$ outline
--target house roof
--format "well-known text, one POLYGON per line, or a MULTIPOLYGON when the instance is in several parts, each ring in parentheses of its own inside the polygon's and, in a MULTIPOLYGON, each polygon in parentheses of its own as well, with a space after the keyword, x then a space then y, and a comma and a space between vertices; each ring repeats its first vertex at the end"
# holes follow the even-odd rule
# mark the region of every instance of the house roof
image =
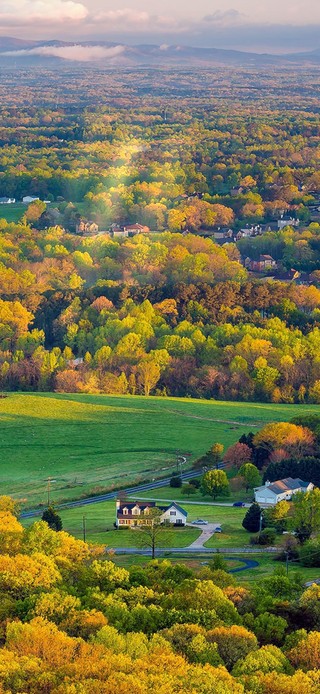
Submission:
POLYGON ((272 256, 271 255, 263 254, 261 255, 260 256, 260 261, 268 260, 272 260, 272 261, 274 260, 272 256))
POLYGON ((277 495, 292 491, 296 491, 298 489, 303 488, 307 488, 310 483, 304 481, 299 478, 292 479, 294 478, 289 477, 285 479, 276 481, 274 483, 257 488, 257 490, 255 491, 270 490, 273 494, 277 495))
POLYGON ((174 502, 168 506, 164 507, 159 507, 163 512, 167 511, 172 508, 174 508, 180 512, 180 513, 186 517, 187 517, 188 513, 180 506, 174 502))
POLYGON ((146 229, 147 227, 138 223, 134 223, 136 224, 125 225, 125 228, 129 230, 131 230, 146 229))
POLYGON ((132 510, 138 506, 143 513, 147 508, 155 508, 156 505, 155 502, 130 502, 132 503, 123 502, 117 510, 117 515, 118 517, 122 517, 124 515, 123 512, 124 509, 128 509, 129 513, 129 515, 132 514, 132 510))

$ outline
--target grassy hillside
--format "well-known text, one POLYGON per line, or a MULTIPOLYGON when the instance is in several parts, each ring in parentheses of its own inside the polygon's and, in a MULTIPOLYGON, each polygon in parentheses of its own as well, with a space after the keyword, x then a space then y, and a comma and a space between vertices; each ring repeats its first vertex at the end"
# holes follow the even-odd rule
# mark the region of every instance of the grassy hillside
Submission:
POLYGON ((207 450, 213 442, 218 441, 227 446, 236 441, 243 432, 254 430, 270 420, 288 420, 299 412, 319 411, 319 406, 299 406, 233 403, 167 398, 156 398, 51 394, 9 394, 7 398, 0 400, 0 480, 2 492, 24 499, 25 506, 46 502, 46 478, 50 475, 56 480, 52 485, 52 498, 56 501, 74 498, 118 485, 169 474, 175 467, 176 451, 191 452, 193 460, 207 450))

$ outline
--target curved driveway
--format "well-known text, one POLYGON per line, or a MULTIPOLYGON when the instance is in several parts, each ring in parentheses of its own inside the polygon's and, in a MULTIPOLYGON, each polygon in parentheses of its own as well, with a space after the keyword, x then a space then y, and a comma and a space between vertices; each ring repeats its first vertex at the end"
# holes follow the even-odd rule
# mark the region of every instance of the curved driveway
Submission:
POLYGON ((188 549, 202 549, 207 541, 214 535, 217 527, 221 527, 219 523, 211 523, 207 522, 209 523, 205 526, 188 523, 187 524, 188 527, 196 528, 202 531, 200 535, 193 543, 189 545, 188 549))

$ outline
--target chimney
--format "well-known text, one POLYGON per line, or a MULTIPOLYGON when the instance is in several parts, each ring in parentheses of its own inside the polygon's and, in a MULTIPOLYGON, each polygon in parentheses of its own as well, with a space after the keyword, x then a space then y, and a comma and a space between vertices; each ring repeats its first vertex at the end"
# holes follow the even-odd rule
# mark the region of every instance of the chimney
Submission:
POLYGON ((120 508, 121 503, 119 499, 117 499, 116 502, 116 510, 118 511, 120 508))
POLYGON ((266 480, 265 485, 267 487, 269 487, 271 484, 272 483, 268 480, 266 480))

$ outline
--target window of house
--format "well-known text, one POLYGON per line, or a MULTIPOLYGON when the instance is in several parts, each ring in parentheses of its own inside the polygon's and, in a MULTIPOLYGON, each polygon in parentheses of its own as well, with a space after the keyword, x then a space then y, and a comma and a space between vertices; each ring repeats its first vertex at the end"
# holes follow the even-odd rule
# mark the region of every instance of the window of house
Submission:
POLYGON ((123 515, 128 515, 128 510, 129 509, 125 508, 123 510, 123 515))
POLYGON ((176 516, 176 511, 170 511, 170 516, 176 516))

